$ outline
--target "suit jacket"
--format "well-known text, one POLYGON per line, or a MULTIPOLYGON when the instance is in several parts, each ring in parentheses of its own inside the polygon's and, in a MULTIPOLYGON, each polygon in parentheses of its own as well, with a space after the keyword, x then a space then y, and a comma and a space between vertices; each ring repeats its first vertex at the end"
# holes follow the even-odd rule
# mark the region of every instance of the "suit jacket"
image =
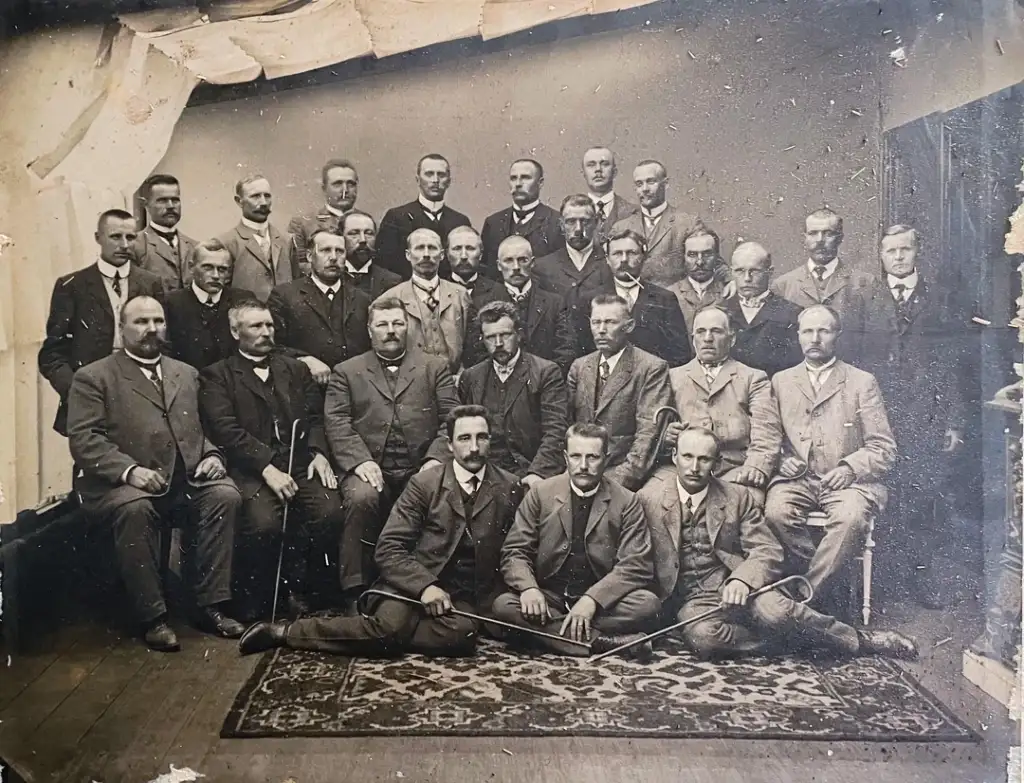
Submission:
POLYGON ((371 262, 370 271, 361 276, 352 276, 346 272, 344 276, 345 284, 350 285, 365 294, 373 301, 389 290, 398 285, 402 280, 398 275, 382 267, 377 262, 371 262))
POLYGON ((487 353, 482 341, 480 329, 475 316, 483 306, 498 299, 500 291, 504 289, 503 284, 498 283, 483 274, 482 269, 477 275, 476 279, 470 287, 463 286, 470 296, 471 310, 471 317, 467 318, 466 333, 466 338, 462 362, 463 366, 469 367, 487 358, 487 353))
POLYGON ((655 417, 657 409, 673 404, 667 362, 628 344, 605 384, 599 399, 595 400, 600 354, 595 352, 574 361, 568 374, 567 385, 571 420, 577 423, 597 423, 606 427, 610 434, 608 470, 607 476, 631 490, 639 489, 649 474, 655 462, 658 434, 655 417))
POLYGON ((717 273, 701 297, 686 276, 671 285, 668 290, 675 295, 685 320, 688 340, 692 343, 694 317, 698 311, 705 307, 721 304, 723 300, 722 293, 724 286, 717 273))
POLYGON ((335 366, 328 384, 324 410, 327 441, 336 464, 347 474, 366 461, 380 462, 388 436, 395 421, 399 422, 409 447, 411 465, 416 466, 430 459, 448 459, 447 438, 444 428, 447 415, 459 403, 452 378, 444 361, 410 350, 406 355, 396 379, 396 391, 392 394, 376 354, 371 350, 335 366))
MULTIPOLYGON (((760 508, 746 489, 712 477, 704 501, 704 518, 716 557, 729 570, 731 579, 737 579, 755 590, 783 576, 784 549, 766 524, 760 508)), ((681 532, 681 511, 676 476, 672 474, 657 474, 638 494, 650 530, 659 597, 665 600, 672 595, 680 574, 679 547, 681 532)))
MULTIPOLYGON (((797 456, 809 466, 808 470, 823 475, 841 463, 849 466, 857 476, 854 487, 881 508, 888 497, 882 476, 892 467, 896 457, 896 448, 878 383, 871 374, 837 359, 831 375, 818 393, 814 393, 804 364, 776 373, 771 382, 779 406, 783 431, 781 458, 797 456)), ((777 475, 771 483, 787 480, 777 475)))
POLYGON ((189 285, 191 281, 196 241, 178 230, 178 250, 176 251, 151 228, 147 226, 138 234, 134 248, 137 266, 161 277, 167 290, 172 291, 189 285))
POLYGON ((252 230, 240 223, 218 238, 228 250, 233 261, 232 286, 252 291, 260 301, 266 301, 272 289, 279 285, 301 276, 300 270, 292 266, 291 241, 287 234, 282 234, 272 224, 269 229, 271 259, 265 258, 252 230))
POLYGON ((510 236, 517 235, 522 236, 530 242, 534 258, 540 258, 553 252, 564 245, 559 212, 546 204, 541 203, 525 226, 516 226, 511 206, 490 215, 485 219, 481 233, 483 245, 483 259, 481 271, 497 280, 502 279, 497 265, 498 249, 502 241, 510 236))
POLYGON ((252 292, 230 287, 223 289, 219 302, 211 310, 197 300, 190 283, 186 288, 174 291, 166 296, 165 309, 169 347, 168 355, 200 370, 235 353, 236 342, 230 331, 228 312, 233 305, 255 297, 252 292), (203 319, 205 313, 207 321, 203 319))
POLYGON ((299 360, 279 354, 269 355, 271 384, 262 382, 251 367, 253 363, 236 353, 200 371, 199 410, 204 429, 210 440, 225 453, 229 474, 239 487, 244 499, 249 499, 265 484, 261 472, 270 464, 287 472, 292 421, 299 420, 292 476, 304 473, 316 452, 328 456, 321 393, 308 368, 299 360), (278 410, 284 416, 276 421, 278 410))
MULTIPOLYGON (((539 357, 557 363, 564 375, 576 357, 574 345, 570 342, 571 332, 566 321, 568 316, 562 300, 556 295, 544 290, 533 284, 527 296, 525 308, 523 349, 539 357)), ((512 298, 505 286, 502 284, 496 296, 497 300, 512 303, 512 298)))
POLYGON ((452 461, 413 476, 394 505, 377 541, 375 559, 380 572, 380 581, 375 588, 418 598, 426 587, 435 584, 454 554, 468 527, 475 546, 475 562, 477 606, 488 611, 500 588, 499 568, 501 547, 523 493, 516 477, 492 464, 487 465, 470 514, 465 509, 452 461))
MULTIPOLYGON (((406 257, 406 240, 413 231, 420 228, 427 228, 439 233, 443 246, 447 244, 448 233, 456 227, 471 225, 469 217, 445 205, 441 211, 439 219, 435 221, 427 217, 427 212, 417 198, 408 203, 389 209, 381 219, 376 246, 380 264, 398 275, 405 281, 411 277, 412 269, 406 257)), ((451 270, 447 257, 441 261, 439 273, 442 278, 449 279, 451 270)))
MULTIPOLYGON (((58 278, 54 285, 46 327, 46 337, 38 353, 38 364, 40 372, 61 398, 53 426, 58 433, 67 435, 67 400, 75 370, 111 354, 115 333, 114 313, 98 265, 94 264, 58 278)), ((163 300, 164 291, 162 278, 143 269, 132 267, 128 277, 126 300, 138 295, 148 295, 163 300)))
MULTIPOLYGON (((635 590, 649 587, 654 577, 653 556, 649 530, 639 501, 634 493, 605 478, 601 482, 595 496, 585 530, 586 555, 598 581, 585 592, 601 607, 608 608, 635 590)), ((521 593, 530 588, 545 587, 559 572, 569 556, 572 539, 572 519, 570 478, 567 472, 537 483, 527 492, 515 515, 515 520, 502 548, 501 571, 505 583, 510 589, 521 593)))
POLYGON ((399 299, 405 304, 408 317, 407 343, 410 348, 445 359, 452 374, 457 373, 462 366, 468 328, 472 321, 472 307, 470 298, 464 287, 441 278, 437 294, 439 302, 437 310, 439 333, 435 339, 431 339, 428 318, 430 314, 426 304, 420 300, 411 281, 405 281, 386 292, 380 299, 394 297, 399 299))
POLYGON ((687 231, 697 223, 698 217, 681 211, 669 205, 656 224, 653 231, 649 233, 641 210, 636 211, 613 225, 611 234, 628 228, 645 237, 647 244, 647 254, 643 269, 644 278, 659 286, 667 288, 685 277, 684 250, 683 238, 687 231))
POLYGON ((315 212, 297 215, 292 218, 287 227, 291 239, 289 251, 292 269, 304 275, 309 273, 310 265, 307 254, 311 237, 315 231, 322 229, 338 234, 341 218, 328 210, 325 204, 321 204, 315 212))
POLYGON ((640 212, 640 205, 629 201, 616 194, 614 197, 611 208, 607 213, 604 219, 600 221, 597 230, 598 244, 602 243, 612 232, 615 224, 625 220, 629 217, 640 212))
MULTIPOLYGON (((496 431, 502 434, 507 444, 510 456, 516 467, 513 471, 519 477, 531 474, 546 478, 564 470, 563 446, 565 433, 568 427, 568 401, 561 371, 554 363, 521 351, 520 358, 506 383, 508 387, 505 405, 500 409, 489 408, 489 412, 496 431)), ((484 392, 495 372, 493 362, 488 359, 462 372, 458 386, 462 404, 484 404, 484 392)), ((492 458, 496 454, 492 439, 492 458)))
POLYGON ((173 473, 176 453, 180 451, 190 486, 222 485, 235 487, 230 479, 196 482, 192 478, 199 463, 206 457, 220 454, 201 429, 198 407, 198 371, 191 366, 167 357, 161 359, 163 396, 135 362, 120 350, 76 372, 69 395, 68 432, 70 451, 75 462, 84 472, 75 482, 86 511, 98 515, 106 514, 126 503, 155 495, 120 482, 127 469, 136 465, 161 471, 169 480, 173 473))
POLYGON ((721 441, 721 462, 716 475, 724 479, 739 466, 755 467, 768 479, 773 476, 782 439, 780 413, 766 374, 730 358, 723 365, 713 384, 708 388, 704 372, 697 359, 668 372, 675 405, 682 422, 712 430, 721 441))
POLYGON ((331 367, 370 348, 367 321, 370 299, 362 292, 343 282, 332 304, 309 276, 276 286, 266 300, 275 321, 275 342, 295 357, 311 355, 331 367))
POLYGON ((802 309, 797 305, 770 292, 752 322, 747 323, 737 295, 725 300, 720 304, 729 314, 736 333, 736 340, 731 353, 731 357, 744 364, 764 371, 770 378, 779 371, 796 365, 804 360, 797 336, 797 318, 802 309))

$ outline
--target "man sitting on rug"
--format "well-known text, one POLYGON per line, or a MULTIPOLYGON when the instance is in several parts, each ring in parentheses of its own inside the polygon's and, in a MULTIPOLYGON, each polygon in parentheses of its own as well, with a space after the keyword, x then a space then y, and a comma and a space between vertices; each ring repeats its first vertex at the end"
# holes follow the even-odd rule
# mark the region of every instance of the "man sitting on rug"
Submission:
POLYGON ((712 431, 698 427, 681 430, 673 452, 675 475, 657 474, 638 494, 650 528, 657 580, 666 626, 715 610, 707 617, 682 628, 682 637, 699 657, 707 659, 769 652, 803 644, 846 655, 873 654, 912 659, 918 654, 913 641, 893 631, 858 630, 795 600, 775 589, 749 600, 750 593, 782 577, 783 548, 764 520, 761 509, 747 488, 716 478, 712 475, 720 457, 721 442, 712 431))
POLYGON ((280 646, 355 656, 379 656, 404 651, 450 656, 473 654, 479 629, 477 622, 451 614, 453 609, 477 613, 487 610, 497 593, 500 547, 522 495, 517 477, 489 463, 490 425, 485 408, 477 405, 455 406, 447 418, 448 443, 455 460, 431 467, 413 476, 393 508, 376 546, 376 559, 381 575, 375 589, 419 600, 422 607, 400 600, 373 598, 371 615, 301 619, 292 623, 257 623, 249 628, 240 641, 240 653, 248 654, 280 646))
MULTIPOLYGON (((603 652, 640 636, 612 636, 640 631, 659 613, 660 601, 648 588, 654 575, 650 537, 642 509, 634 493, 605 477, 609 437, 606 428, 593 424, 575 424, 567 430, 565 456, 569 472, 536 483, 524 499, 502 549, 501 568, 505 583, 511 590, 499 596, 493 606, 494 617, 509 623, 567 637, 565 643, 538 637, 539 642, 557 654, 578 655, 603 652), (568 639, 590 645, 572 644, 568 639)), ((637 660, 648 660, 652 651, 649 643, 632 648, 637 660)), ((512 636, 510 642, 522 641, 522 637, 512 636)))

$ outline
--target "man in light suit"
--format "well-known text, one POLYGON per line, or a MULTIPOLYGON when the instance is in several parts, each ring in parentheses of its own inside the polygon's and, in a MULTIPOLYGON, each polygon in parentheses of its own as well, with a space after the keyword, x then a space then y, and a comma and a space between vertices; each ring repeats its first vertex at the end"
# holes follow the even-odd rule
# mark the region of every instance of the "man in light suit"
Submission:
POLYGON ((340 220, 340 231, 345 239, 345 265, 344 284, 356 288, 373 300, 400 283, 402 279, 398 275, 383 267, 377 262, 376 247, 377 226, 373 217, 363 211, 352 209, 340 220))
POLYGON ((440 277, 438 271, 444 252, 440 236, 432 229, 417 229, 408 235, 406 257, 413 270, 411 279, 398 285, 386 292, 380 299, 398 299, 403 303, 408 319, 408 345, 419 352, 444 359, 451 373, 455 375, 461 370, 468 325, 472 321, 471 298, 462 286, 440 277))
POLYGON ((751 599, 749 594, 783 577, 784 552, 747 490, 714 477, 719 456, 719 442, 714 433, 698 426, 679 431, 673 447, 674 470, 649 482, 639 494, 651 535, 657 581, 666 625, 690 619, 711 612, 710 616, 681 628, 682 637, 700 658, 709 659, 787 651, 804 645, 844 656, 875 654, 912 659, 918 654, 913 641, 893 631, 858 630, 791 598, 777 589, 751 599))
POLYGON ((171 291, 187 286, 191 279, 191 269, 196 241, 176 229, 181 217, 180 182, 173 176, 165 174, 153 174, 143 182, 140 191, 147 218, 147 225, 138 235, 135 242, 135 261, 140 267, 157 275, 163 279, 166 290, 171 291))
POLYGON ((161 531, 173 519, 184 527, 193 544, 184 573, 194 575, 193 591, 198 610, 195 620, 200 628, 219 637, 238 638, 244 629, 220 608, 231 598, 232 536, 241 498, 236 486, 227 476, 223 456, 202 433, 198 407, 198 374, 194 367, 160 355, 165 336, 164 312, 158 300, 142 295, 127 302, 121 312, 122 349, 76 372, 69 395, 68 437, 72 456, 83 471, 74 484, 86 513, 112 528, 120 573, 130 595, 148 647, 165 653, 181 647, 168 622, 159 561, 161 531))
POLYGON ((663 164, 655 160, 643 160, 634 168, 633 177, 640 206, 638 211, 615 223, 611 229, 612 233, 630 230, 643 237, 647 248, 644 267, 646 279, 665 289, 679 281, 685 274, 685 264, 683 256, 683 239, 687 231, 694 227, 698 221, 696 217, 676 209, 667 203, 666 196, 668 178, 667 171, 663 164))
POLYGON ((485 218, 482 231, 483 253, 482 273, 495 279, 501 279, 497 267, 498 249, 501 243, 510 236, 521 236, 528 240, 534 258, 542 257, 559 249, 563 244, 559 212, 539 200, 544 179, 544 169, 538 161, 531 159, 519 159, 510 164, 509 179, 513 205, 485 218))
POLYGON ((292 264, 291 242, 287 234, 282 234, 270 222, 272 195, 270 183, 264 176, 257 174, 240 179, 235 187, 235 200, 241 211, 241 220, 233 229, 217 238, 229 250, 233 264, 232 286, 252 291, 260 301, 266 301, 274 287, 302 275, 292 264))
POLYGON ((327 161, 321 169, 321 187, 324 198, 323 205, 313 214, 297 215, 288 223, 288 231, 291 236, 291 251, 292 267, 304 276, 310 273, 310 262, 307 256, 311 249, 311 239, 316 230, 327 230, 333 233, 341 234, 340 226, 342 217, 354 208, 358 191, 358 175, 354 166, 349 160, 336 158, 327 161))
POLYGON ((342 473, 344 527, 341 551, 342 585, 350 611, 356 598, 373 580, 372 548, 389 510, 411 476, 445 458, 444 419, 458 403, 455 387, 445 361, 407 347, 408 318, 402 300, 383 298, 370 305, 368 322, 372 350, 335 366, 328 384, 325 405, 325 431, 334 461, 342 473))
POLYGON ((836 343, 842 330, 839 316, 826 305, 814 305, 804 310, 799 317, 799 338, 805 362, 775 375, 771 384, 779 405, 783 430, 783 441, 778 472, 769 485, 765 508, 766 518, 799 573, 803 571, 814 589, 816 603, 827 594, 841 568, 862 549, 870 519, 884 508, 888 495, 883 479, 896 460, 896 447, 876 378, 836 358, 836 343), (808 513, 819 508, 827 515, 826 533, 816 548, 806 522, 808 513))
POLYGON ((591 325, 596 351, 573 362, 568 374, 567 383, 571 421, 578 423, 597 423, 605 427, 610 435, 607 453, 608 477, 632 491, 638 490, 647 479, 655 464, 658 434, 655 418, 658 409, 672 404, 667 363, 633 346, 628 340, 633 324, 627 303, 615 294, 595 297, 591 303, 591 325))
POLYGON ((601 243, 616 223, 640 211, 639 206, 615 194, 614 185, 617 172, 617 164, 615 154, 606 147, 592 147, 585 151, 582 163, 582 169, 587 188, 587 194, 594 207, 598 223, 595 231, 601 243))
POLYGON ((682 241, 685 276, 668 287, 676 296, 687 325, 688 334, 692 338, 694 316, 701 308, 721 303, 726 295, 726 286, 722 281, 726 277, 721 256, 720 239, 716 232, 699 222, 683 234, 682 241))

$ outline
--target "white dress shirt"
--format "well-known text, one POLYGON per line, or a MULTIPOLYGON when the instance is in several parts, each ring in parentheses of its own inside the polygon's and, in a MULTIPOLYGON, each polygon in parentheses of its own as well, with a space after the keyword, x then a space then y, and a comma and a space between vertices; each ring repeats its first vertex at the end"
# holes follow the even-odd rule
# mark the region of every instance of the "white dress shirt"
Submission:
POLYGON ((644 221, 645 230, 647 234, 652 233, 657 226, 662 216, 666 211, 668 206, 666 201, 651 210, 641 207, 641 211, 644 221))
POLYGON ((594 497, 600 488, 600 483, 591 490, 586 492, 585 492, 579 488, 570 479, 570 486, 572 493, 581 498, 585 498, 594 497))
POLYGON ((527 205, 520 206, 513 204, 513 220, 517 225, 521 225, 531 220, 540 203, 539 199, 527 205), (520 220, 519 215, 524 215, 520 220))
POLYGON ((634 307, 642 285, 637 281, 631 285, 623 282, 615 277, 614 283, 616 294, 625 300, 629 306, 631 311, 634 307))
POLYGON ((311 273, 310 277, 318 289, 326 296, 329 291, 336 295, 337 295, 341 288, 341 284, 340 280, 334 282, 333 284, 329 285, 325 283, 317 277, 315 273, 311 273))
POLYGON ((418 195, 418 200, 428 213, 429 218, 436 221, 437 219, 436 215, 444 208, 445 204, 444 200, 436 201, 428 200, 422 193, 418 195))
POLYGON ((479 488, 482 483, 486 469, 486 465, 476 472, 471 472, 455 461, 453 466, 456 479, 464 491, 468 494, 473 495, 479 488), (477 480, 477 486, 474 490, 470 485, 470 479, 475 476, 477 480))
POLYGON ((521 356, 521 348, 516 353, 506 365, 502 365, 495 361, 491 362, 495 371, 501 383, 505 383, 514 371, 521 356))
POLYGON ((597 210, 599 203, 603 205, 605 217, 609 216, 612 209, 615 196, 613 191, 600 196, 593 193, 587 193, 597 210))
MULTIPOLYGON (((839 258, 837 257, 824 266, 823 280, 828 280, 835 272, 839 264, 839 258)), ((815 270, 819 267, 811 260, 808 260, 807 267, 812 277, 816 279, 817 277, 815 270)))
POLYGON ((741 310, 745 318, 748 323, 752 322, 770 295, 770 290, 766 289, 763 293, 752 299, 748 299, 738 295, 738 298, 741 310))
MULTIPOLYGON (((269 368, 264 368, 254 367, 253 370, 256 375, 264 382, 268 380, 270 371, 269 368)), ((238 352, 245 358, 255 363, 263 361, 269 358, 265 356, 263 357, 255 356, 242 351, 238 352)))
POLYGON ((834 357, 819 368, 814 368, 805 362, 804 364, 812 386, 816 391, 823 387, 833 372, 838 357, 834 357))
POLYGON ((191 287, 194 294, 200 303, 204 305, 211 303, 214 305, 218 304, 223 294, 223 288, 215 294, 210 294, 199 287, 193 279, 191 287))
POLYGON ((677 490, 681 507, 686 505, 688 499, 690 503, 691 512, 695 512, 703 501, 708 493, 708 488, 707 484, 701 491, 691 495, 682 485, 677 478, 677 490))
POLYGON ((357 269, 347 260, 345 262, 345 267, 347 272, 354 275, 369 273, 371 271, 372 263, 372 258, 361 268, 357 269))
POLYGON ((258 223, 243 217, 240 222, 255 233, 255 239, 265 254, 269 252, 270 245, 269 228, 270 227, 269 220, 262 223, 258 223))
POLYGON ((703 283, 697 281, 691 277, 687 276, 688 281, 700 298, 704 297, 707 291, 714 281, 714 277, 703 283))
POLYGON ((709 365, 698 360, 698 363, 710 385, 716 380, 724 365, 724 361, 716 365, 709 365))
POLYGON ((911 274, 903 278, 900 278, 890 274, 887 275, 887 283, 895 300, 897 293, 894 286, 901 285, 905 286, 903 293, 904 300, 908 300, 917 286, 919 281, 919 276, 916 268, 911 274))
POLYGON ((570 260, 577 269, 581 272, 594 251, 594 243, 592 243, 581 251, 577 250, 569 245, 566 245, 567 252, 570 260))
POLYGON ((505 283, 506 289, 514 301, 524 296, 528 295, 532 288, 532 280, 528 280, 521 290, 512 285, 505 283))
POLYGON ((346 214, 345 211, 336 208, 325 202, 325 208, 328 213, 340 218, 346 214))
POLYGON ((153 233, 160 237, 164 241, 173 249, 177 252, 178 246, 178 234, 176 229, 167 229, 154 223, 150 223, 149 228, 151 228, 153 233))
POLYGON ((101 258, 97 260, 97 266, 102 276, 102 280, 114 315, 114 326, 115 324, 113 349, 121 348, 123 344, 120 323, 120 314, 128 296, 128 278, 130 273, 131 263, 126 263, 119 267, 112 265, 101 258), (120 277, 120 295, 116 294, 113 287, 113 277, 120 277))
POLYGON ((469 279, 465 279, 453 271, 450 277, 452 277, 452 281, 467 288, 473 286, 479 277, 479 273, 474 273, 469 279))
POLYGON ((609 370, 609 377, 610 377, 624 352, 625 348, 621 349, 615 354, 609 357, 605 357, 602 355, 599 360, 599 368, 602 361, 608 364, 609 370))
POLYGON ((419 300, 425 303, 430 296, 438 297, 438 291, 440 283, 440 279, 437 275, 429 281, 414 274, 411 277, 414 291, 419 300))

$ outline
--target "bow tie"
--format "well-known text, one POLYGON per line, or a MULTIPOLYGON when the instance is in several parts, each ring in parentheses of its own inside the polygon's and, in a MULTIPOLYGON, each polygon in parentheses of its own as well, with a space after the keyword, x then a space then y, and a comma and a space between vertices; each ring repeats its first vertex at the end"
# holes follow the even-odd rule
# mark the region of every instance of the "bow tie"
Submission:
POLYGON ((404 353, 403 356, 393 359, 388 359, 378 355, 378 359, 382 367, 387 370, 394 372, 400 368, 404 360, 404 353))
POLYGON ((158 235, 169 242, 172 242, 176 240, 178 236, 177 230, 167 231, 159 230, 154 228, 153 231, 158 235))
POLYGON ((513 208, 513 212, 515 219, 519 222, 524 222, 530 218, 534 214, 535 210, 521 210, 513 208))
POLYGON ((247 359, 251 365, 254 370, 270 370, 269 358, 264 358, 257 361, 247 359))

